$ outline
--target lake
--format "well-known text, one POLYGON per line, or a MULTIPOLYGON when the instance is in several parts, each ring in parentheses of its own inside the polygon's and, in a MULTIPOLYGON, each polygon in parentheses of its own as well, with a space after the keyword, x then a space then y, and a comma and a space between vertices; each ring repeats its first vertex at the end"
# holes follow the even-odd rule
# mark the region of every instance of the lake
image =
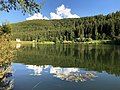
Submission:
POLYGON ((13 63, 6 66, 12 67, 11 68, 11 70, 10 70, 8 75, 5 76, 8 78, 13 78, 8 80, 10 84, 5 84, 7 85, 3 87, 13 87, 13 90, 120 90, 120 46, 114 45, 87 45, 75 44, 71 45, 67 44, 55 45, 38 45, 34 44, 28 45, 21 45, 19 44, 16 46, 17 50, 15 54, 16 56, 13 63))

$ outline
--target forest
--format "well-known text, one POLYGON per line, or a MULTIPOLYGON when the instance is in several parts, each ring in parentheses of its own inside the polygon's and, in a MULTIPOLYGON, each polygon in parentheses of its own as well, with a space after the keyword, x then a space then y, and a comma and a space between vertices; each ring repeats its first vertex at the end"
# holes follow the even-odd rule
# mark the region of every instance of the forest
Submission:
POLYGON ((89 17, 73 18, 57 20, 30 20, 22 22, 12 24, 12 39, 14 40, 17 38, 21 39, 23 41, 34 41, 32 40, 41 41, 47 41, 62 42, 66 40, 67 41, 81 42, 85 41, 98 40, 115 40, 119 41, 120 39, 120 11, 116 11, 118 12, 107 14, 109 15, 98 15, 89 17))

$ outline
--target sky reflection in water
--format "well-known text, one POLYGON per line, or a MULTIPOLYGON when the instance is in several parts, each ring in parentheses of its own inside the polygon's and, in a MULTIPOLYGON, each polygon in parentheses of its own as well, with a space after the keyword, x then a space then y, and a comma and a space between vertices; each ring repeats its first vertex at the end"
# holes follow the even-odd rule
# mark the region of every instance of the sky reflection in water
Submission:
POLYGON ((82 69, 78 68, 68 68, 54 67, 50 65, 39 66, 33 65, 26 65, 27 68, 33 70, 33 73, 29 74, 32 75, 36 75, 34 76, 38 75, 42 75, 42 73, 51 74, 54 76, 52 77, 60 78, 58 79, 69 81, 73 81, 78 82, 79 81, 83 82, 89 80, 91 80, 96 77, 96 72, 94 71, 86 71, 82 69))
POLYGON ((77 44, 73 45, 35 45, 37 44, 23 46, 18 44, 16 47, 18 50, 16 54, 16 59, 12 66, 15 72, 13 73, 15 80, 14 89, 12 90, 120 90, 120 67, 119 69, 120 63, 120 46, 104 45, 81 45, 77 44))

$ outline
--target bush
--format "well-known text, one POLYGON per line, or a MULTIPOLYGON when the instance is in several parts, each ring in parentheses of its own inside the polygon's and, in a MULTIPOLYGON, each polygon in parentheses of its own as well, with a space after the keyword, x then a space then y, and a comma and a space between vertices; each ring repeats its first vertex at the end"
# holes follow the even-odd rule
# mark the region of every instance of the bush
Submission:
POLYGON ((1 26, 0 27, 0 35, 4 33, 3 32, 1 26))
POLYGON ((55 43, 60 43, 60 40, 56 37, 55 39, 55 43))
POLYGON ((84 40, 85 42, 89 42, 92 41, 92 38, 85 38, 84 40))
POLYGON ((10 24, 3 24, 1 29, 3 32, 4 33, 8 33, 6 34, 11 33, 12 26, 11 28, 10 24))

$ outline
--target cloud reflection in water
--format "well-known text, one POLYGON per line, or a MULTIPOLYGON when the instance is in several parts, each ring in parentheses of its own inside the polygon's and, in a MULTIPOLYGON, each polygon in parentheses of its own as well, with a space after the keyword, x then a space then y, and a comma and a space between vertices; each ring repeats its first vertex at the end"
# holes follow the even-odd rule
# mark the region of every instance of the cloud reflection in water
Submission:
POLYGON ((44 73, 45 75, 45 73, 53 75, 53 77, 60 78, 58 79, 69 81, 73 81, 78 82, 79 81, 84 82, 85 81, 94 79, 96 76, 97 78, 96 73, 95 71, 86 71, 82 69, 78 68, 68 68, 54 67, 50 65, 37 66, 35 65, 26 65, 27 69, 29 69, 35 71, 31 74, 29 75, 36 75, 34 76, 42 75, 44 73))

